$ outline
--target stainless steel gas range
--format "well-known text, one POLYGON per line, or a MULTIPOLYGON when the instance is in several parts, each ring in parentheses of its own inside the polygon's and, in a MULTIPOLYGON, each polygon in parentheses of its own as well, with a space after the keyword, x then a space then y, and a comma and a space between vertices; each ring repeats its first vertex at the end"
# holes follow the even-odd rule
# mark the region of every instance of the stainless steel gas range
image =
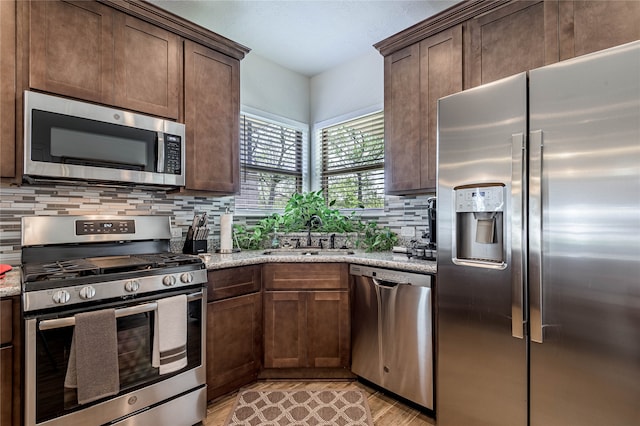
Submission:
POLYGON ((133 426, 144 424, 167 425, 191 425, 200 422, 206 415, 205 329, 206 325, 206 268, 198 256, 170 253, 170 218, 165 216, 48 216, 22 218, 23 300, 25 331, 25 425, 93 425, 112 424, 133 426), (91 323, 91 315, 113 317, 113 331, 104 332, 101 324, 91 323), (179 350, 163 358, 162 345, 172 339, 183 343, 179 350), (162 320, 161 306, 175 307, 177 303, 178 319, 162 320), (113 352, 115 367, 110 371, 102 364, 101 356, 113 352), (105 381, 113 390, 94 393, 94 383, 105 381), (176 360, 180 361, 169 368, 162 363, 176 360), (97 325, 95 335, 89 327, 93 324, 97 325), (80 347, 90 341, 93 347, 80 347), (84 397, 93 391, 92 398, 84 397))

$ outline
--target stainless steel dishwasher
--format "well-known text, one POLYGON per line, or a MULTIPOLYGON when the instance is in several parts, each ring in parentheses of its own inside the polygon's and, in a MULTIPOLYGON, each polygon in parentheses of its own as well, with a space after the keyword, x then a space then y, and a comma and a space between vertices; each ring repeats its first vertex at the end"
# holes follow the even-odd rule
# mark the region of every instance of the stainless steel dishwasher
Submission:
POLYGON ((350 274, 354 276, 353 306, 352 313, 352 372, 361 377, 421 406, 433 410, 433 357, 431 276, 427 275, 356 265, 350 265, 350 274))

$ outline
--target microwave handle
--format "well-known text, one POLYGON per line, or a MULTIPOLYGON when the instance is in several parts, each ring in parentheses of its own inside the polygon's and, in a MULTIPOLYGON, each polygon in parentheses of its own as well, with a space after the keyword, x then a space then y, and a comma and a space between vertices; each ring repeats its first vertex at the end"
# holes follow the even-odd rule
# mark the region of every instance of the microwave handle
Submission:
POLYGON ((158 152, 157 157, 157 173, 164 173, 165 169, 165 147, 164 132, 157 132, 157 148, 158 152))

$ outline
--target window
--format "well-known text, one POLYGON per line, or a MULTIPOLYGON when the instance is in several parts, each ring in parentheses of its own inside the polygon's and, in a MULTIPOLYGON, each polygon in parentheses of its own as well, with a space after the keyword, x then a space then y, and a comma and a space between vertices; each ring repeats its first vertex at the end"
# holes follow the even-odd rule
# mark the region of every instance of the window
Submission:
POLYGON ((384 115, 382 111, 332 126, 321 129, 322 159, 321 184, 327 201, 335 200, 334 208, 382 208, 384 204, 384 115))
POLYGON ((241 185, 240 194, 235 197, 236 209, 280 209, 284 207, 287 201, 294 192, 300 192, 302 187, 302 149, 304 134, 302 129, 276 123, 272 121, 253 116, 242 114, 240 123, 241 131, 240 139, 241 145, 240 155, 241 159, 241 185))

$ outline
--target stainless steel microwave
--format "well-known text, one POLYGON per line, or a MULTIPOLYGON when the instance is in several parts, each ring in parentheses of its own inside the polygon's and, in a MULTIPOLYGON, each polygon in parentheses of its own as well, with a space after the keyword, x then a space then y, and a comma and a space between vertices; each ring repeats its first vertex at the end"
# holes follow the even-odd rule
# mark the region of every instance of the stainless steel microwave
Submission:
POLYGON ((185 185, 185 125, 163 119, 25 90, 24 99, 24 174, 26 180, 52 179, 66 181, 72 180, 168 186, 175 187, 185 185))

